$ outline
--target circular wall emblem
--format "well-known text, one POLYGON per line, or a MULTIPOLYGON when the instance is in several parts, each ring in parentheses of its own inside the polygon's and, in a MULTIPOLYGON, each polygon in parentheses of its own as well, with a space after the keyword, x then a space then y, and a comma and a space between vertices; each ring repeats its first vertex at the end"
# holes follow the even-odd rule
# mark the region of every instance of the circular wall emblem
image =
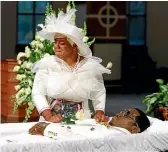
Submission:
POLYGON ((117 22, 119 18, 117 10, 112 6, 106 5, 102 7, 101 8, 98 13, 98 18, 100 25, 101 25, 106 28, 111 28, 116 25, 117 22), (106 13, 104 16, 103 12, 107 12, 106 13), (105 20, 106 22, 106 23, 104 22, 105 20))

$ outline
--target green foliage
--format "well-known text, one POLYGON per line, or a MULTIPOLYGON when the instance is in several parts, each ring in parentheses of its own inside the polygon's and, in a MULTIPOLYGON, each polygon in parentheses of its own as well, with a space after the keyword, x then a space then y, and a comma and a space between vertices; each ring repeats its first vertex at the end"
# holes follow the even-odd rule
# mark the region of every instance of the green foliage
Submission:
POLYGON ((63 124, 75 124, 75 120, 78 120, 75 115, 77 113, 73 112, 75 113, 71 113, 73 114, 63 118, 62 123, 63 124))
POLYGON ((57 14, 56 13, 52 8, 52 5, 51 5, 48 3, 47 2, 45 15, 46 16, 53 14, 57 14))
POLYGON ((87 42, 87 44, 89 47, 95 42, 95 38, 89 42, 87 42))
POLYGON ((155 93, 145 96, 144 100, 141 102, 146 105, 146 113, 149 115, 151 115, 155 110, 158 106, 167 107, 168 105, 168 84, 164 84, 164 81, 161 79, 157 79, 156 82, 158 83, 159 87, 159 91, 156 93, 155 93))

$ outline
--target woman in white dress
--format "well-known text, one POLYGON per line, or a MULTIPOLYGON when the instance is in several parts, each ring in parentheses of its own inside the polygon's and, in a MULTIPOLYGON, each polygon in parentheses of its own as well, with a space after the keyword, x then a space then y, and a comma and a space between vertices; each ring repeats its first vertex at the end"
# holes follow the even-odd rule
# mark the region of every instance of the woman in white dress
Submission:
POLYGON ((104 112, 105 108, 106 96, 106 92, 102 75, 104 73, 111 74, 111 71, 100 64, 101 59, 92 56, 92 53, 90 49, 83 41, 83 37, 82 33, 80 29, 70 23, 70 17, 74 14, 76 10, 72 9, 66 14, 62 13, 57 18, 52 15, 47 17, 45 21, 45 26, 42 26, 42 30, 37 33, 40 36, 46 39, 53 41, 54 45, 53 49, 55 53, 55 55, 43 58, 35 63, 32 68, 32 71, 36 73, 33 86, 32 93, 32 97, 36 107, 38 111, 41 116, 41 120, 44 120, 52 122, 61 122, 64 117, 67 117, 75 113, 79 119, 91 118, 91 113, 88 105, 89 99, 92 100, 93 106, 95 111, 94 118, 98 121, 104 121, 105 117, 104 112))

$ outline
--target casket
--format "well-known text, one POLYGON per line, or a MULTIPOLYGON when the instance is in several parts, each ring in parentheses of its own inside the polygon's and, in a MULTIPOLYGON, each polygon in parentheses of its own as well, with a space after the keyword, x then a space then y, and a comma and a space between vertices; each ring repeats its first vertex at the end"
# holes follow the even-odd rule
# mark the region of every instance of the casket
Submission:
MULTIPOLYGON (((34 122, 24 123, 14 123, 0 124, 0 130, 1 134, 0 143, 0 150, 3 152, 25 152, 23 151, 30 152, 68 152, 165 152, 168 148, 168 122, 159 120, 154 118, 150 118, 151 126, 145 131, 141 133, 135 134, 121 134, 119 135, 112 132, 107 133, 103 132, 97 125, 94 125, 95 131, 97 130, 96 134, 88 134, 83 132, 83 129, 81 133, 79 129, 76 133, 80 133, 75 135, 61 134, 64 136, 58 136, 58 138, 54 140, 45 136, 36 135, 32 135, 28 134, 28 130, 35 124, 34 122)), ((92 125, 94 124, 88 124, 88 127, 92 125)), ((86 125, 82 127, 86 127, 86 125)))

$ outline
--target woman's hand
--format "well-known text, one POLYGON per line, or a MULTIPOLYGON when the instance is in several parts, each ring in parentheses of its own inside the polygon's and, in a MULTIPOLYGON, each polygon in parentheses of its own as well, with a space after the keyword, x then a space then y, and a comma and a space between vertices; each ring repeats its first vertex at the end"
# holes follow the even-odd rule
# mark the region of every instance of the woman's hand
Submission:
POLYGON ((63 117, 62 118, 61 114, 56 114, 58 115, 51 116, 47 121, 55 123, 58 123, 62 121, 63 117))
POLYGON ((107 115, 106 117, 104 114, 104 111, 100 110, 98 110, 95 112, 94 119, 98 122, 108 122, 109 119, 107 115))
POLYGON ((62 114, 58 114, 53 116, 51 112, 51 110, 47 109, 43 111, 42 114, 42 115, 45 119, 45 120, 50 122, 57 123, 61 122, 63 118, 61 115, 62 114))

